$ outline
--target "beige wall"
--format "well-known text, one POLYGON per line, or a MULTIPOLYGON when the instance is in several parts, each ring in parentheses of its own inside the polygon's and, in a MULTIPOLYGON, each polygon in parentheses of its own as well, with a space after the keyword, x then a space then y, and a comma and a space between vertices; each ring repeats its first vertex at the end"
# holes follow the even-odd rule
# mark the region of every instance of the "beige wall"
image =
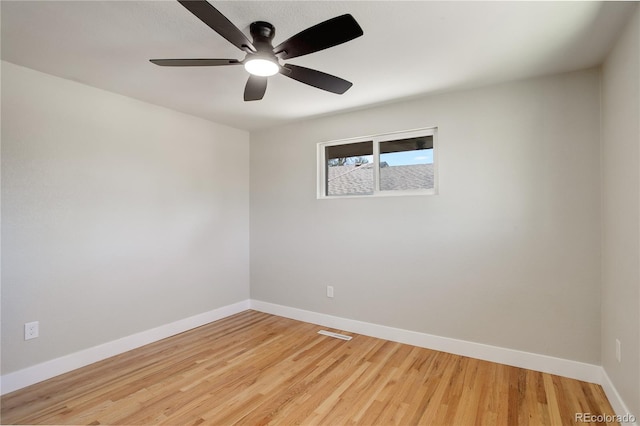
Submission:
POLYGON ((249 298, 248 170, 249 142, 248 133, 2 62, 2 374, 3 374, 249 298), (31 341, 23 341, 23 323, 39 320, 41 337, 31 341))
POLYGON ((597 364, 600 360, 600 267, 599 70, 591 70, 436 96, 292 124, 251 134, 251 295, 253 299, 405 329, 597 364), (334 199, 316 200, 316 143, 325 141, 430 126, 439 127, 440 195, 432 196, 334 199), (335 286, 335 299, 326 298, 326 285, 335 286))
POLYGON ((603 229, 602 262, 602 365, 630 410, 640 419, 640 69, 640 10, 637 6, 635 14, 603 66, 602 87, 602 202, 603 229), (622 355, 620 363, 615 359, 615 339, 621 340, 622 355))

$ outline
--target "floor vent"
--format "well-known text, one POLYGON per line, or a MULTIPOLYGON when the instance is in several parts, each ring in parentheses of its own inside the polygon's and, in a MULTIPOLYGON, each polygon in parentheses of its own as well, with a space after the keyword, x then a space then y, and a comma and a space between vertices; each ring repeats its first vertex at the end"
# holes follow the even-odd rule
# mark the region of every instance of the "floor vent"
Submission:
POLYGON ((352 336, 349 336, 337 333, 331 332, 325 330, 322 330, 318 331, 318 335, 319 334, 344 340, 348 341, 352 339, 352 336))

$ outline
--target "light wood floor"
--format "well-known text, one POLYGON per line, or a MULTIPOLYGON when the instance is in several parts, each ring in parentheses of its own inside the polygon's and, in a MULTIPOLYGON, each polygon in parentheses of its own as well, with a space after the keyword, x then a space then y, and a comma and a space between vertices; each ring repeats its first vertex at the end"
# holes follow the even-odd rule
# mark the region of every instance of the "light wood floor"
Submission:
POLYGON ((600 386, 556 376, 357 335, 350 342, 316 334, 322 327, 253 311, 242 313, 2 396, 1 424, 99 424, 128 425, 169 424, 258 425, 262 424, 459 425, 574 425, 575 413, 614 414, 600 386))

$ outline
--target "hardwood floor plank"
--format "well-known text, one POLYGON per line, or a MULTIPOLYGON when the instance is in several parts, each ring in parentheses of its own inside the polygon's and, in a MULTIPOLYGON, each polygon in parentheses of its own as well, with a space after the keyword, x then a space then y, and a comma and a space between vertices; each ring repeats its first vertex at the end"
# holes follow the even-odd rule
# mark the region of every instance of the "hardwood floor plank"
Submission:
POLYGON ((614 414, 601 386, 556 376, 401 344, 335 330, 353 337, 350 342, 316 334, 322 327, 253 311, 241 313, 108 359, 3 396, 0 421, 4 424, 221 425, 313 424, 342 425, 542 425, 575 424, 575 413, 614 414))

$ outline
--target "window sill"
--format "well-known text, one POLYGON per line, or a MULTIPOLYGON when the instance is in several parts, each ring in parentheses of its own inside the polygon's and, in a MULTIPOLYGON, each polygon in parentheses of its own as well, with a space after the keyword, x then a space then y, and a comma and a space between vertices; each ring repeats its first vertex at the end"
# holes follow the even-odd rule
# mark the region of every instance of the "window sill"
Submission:
POLYGON ((381 191, 377 191, 373 193, 362 194, 356 195, 333 195, 329 196, 325 195, 318 195, 316 199, 334 199, 357 198, 369 198, 392 197, 417 196, 429 196, 438 195, 438 192, 434 189, 427 189, 425 190, 407 190, 381 191))

